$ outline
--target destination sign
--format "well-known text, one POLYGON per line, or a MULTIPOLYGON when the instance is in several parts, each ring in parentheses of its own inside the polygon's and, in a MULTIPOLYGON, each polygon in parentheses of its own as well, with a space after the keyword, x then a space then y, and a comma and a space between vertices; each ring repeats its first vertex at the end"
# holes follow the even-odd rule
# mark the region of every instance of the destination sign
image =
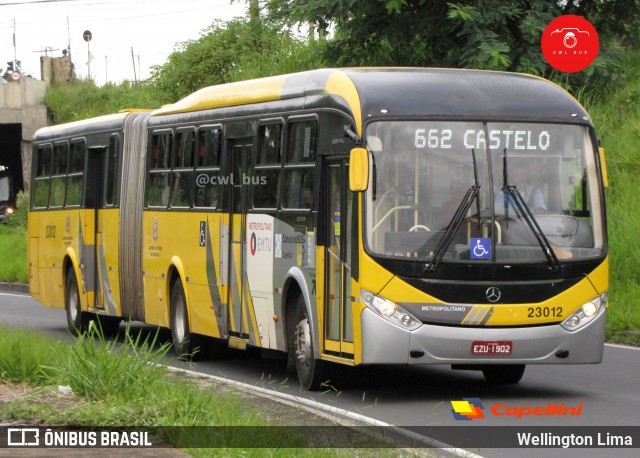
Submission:
POLYGON ((470 149, 485 149, 488 145, 489 149, 501 149, 531 151, 547 151, 551 143, 551 136, 548 130, 501 130, 467 129, 463 131, 456 132, 452 129, 446 128, 436 128, 426 129, 420 128, 415 130, 414 137, 414 144, 416 148, 441 149, 461 148, 470 149))

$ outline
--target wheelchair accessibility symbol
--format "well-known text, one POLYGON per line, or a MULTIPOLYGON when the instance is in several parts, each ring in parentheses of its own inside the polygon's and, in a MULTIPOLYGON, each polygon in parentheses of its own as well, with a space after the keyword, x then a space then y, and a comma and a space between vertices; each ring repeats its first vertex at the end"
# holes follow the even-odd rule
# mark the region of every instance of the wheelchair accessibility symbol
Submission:
POLYGON ((487 259, 491 259, 491 238, 471 238, 470 259, 481 259, 485 260, 487 259))

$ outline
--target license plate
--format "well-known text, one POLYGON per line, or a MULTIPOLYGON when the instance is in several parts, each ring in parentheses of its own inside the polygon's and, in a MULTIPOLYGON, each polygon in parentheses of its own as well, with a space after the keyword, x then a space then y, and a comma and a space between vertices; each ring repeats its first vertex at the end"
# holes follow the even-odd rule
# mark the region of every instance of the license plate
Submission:
POLYGON ((512 341, 473 341, 471 348, 471 353, 474 355, 510 355, 512 352, 512 341))

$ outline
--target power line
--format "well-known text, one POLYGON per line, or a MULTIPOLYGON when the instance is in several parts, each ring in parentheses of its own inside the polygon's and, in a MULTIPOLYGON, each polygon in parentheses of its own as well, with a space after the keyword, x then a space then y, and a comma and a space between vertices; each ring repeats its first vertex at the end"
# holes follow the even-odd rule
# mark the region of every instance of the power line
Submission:
POLYGON ((15 6, 35 4, 44 3, 55 3, 70 2, 87 1, 85 0, 29 0, 31 1, 17 2, 4 2, 0 3, 0 6, 15 6))
MULTIPOLYGON (((91 22, 106 22, 155 17, 189 13, 197 11, 210 10, 217 7, 217 12, 224 11, 229 11, 235 9, 230 5, 229 0, 224 0, 225 7, 214 3, 207 3, 207 5, 199 8, 191 8, 151 13, 146 13, 142 15, 130 16, 125 16, 102 18, 91 18, 91 22)), ((50 24, 50 19, 40 21, 26 20, 22 19, 21 24, 50 24)), ((34 0, 30 3, 44 2, 49 3, 54 2, 77 1, 79 0, 34 0)), ((151 0, 139 0, 137 1, 126 1, 127 6, 144 3, 151 0)), ((97 2, 85 5, 88 7, 108 4, 107 3, 97 2)), ((163 5, 164 7, 176 5, 174 1, 170 0, 168 5, 163 5)), ((202 0, 191 0, 202 4, 202 0)), ((9 26, 2 30, 13 28, 9 26)), ((20 3, 23 4, 30 4, 28 3, 20 3)), ((5 4, 0 4, 1 7, 5 4)), ((181 4, 178 6, 185 6, 181 4)))
MULTIPOLYGON (((111 2, 100 0, 96 1, 84 0, 28 0, 30 1, 18 2, 1 2, 0 6, 24 6, 46 3, 74 3, 87 7, 103 5, 112 5, 115 3, 124 3, 128 6, 132 4, 152 3, 159 4, 158 0, 135 0, 109 1, 111 2)), ((228 0, 217 2, 207 2, 210 7, 220 7, 225 4, 230 7, 232 1, 228 0)), ((202 0, 182 0, 182 3, 193 3, 198 2, 202 3, 202 0)), ((167 3, 175 4, 174 0, 168 0, 167 3)))

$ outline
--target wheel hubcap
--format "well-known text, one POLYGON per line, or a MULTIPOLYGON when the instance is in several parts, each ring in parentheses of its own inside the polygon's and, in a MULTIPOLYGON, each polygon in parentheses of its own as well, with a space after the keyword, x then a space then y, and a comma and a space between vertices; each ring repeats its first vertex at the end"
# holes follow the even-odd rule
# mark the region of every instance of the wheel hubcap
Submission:
POLYGON ((297 325, 295 335, 295 349, 297 361, 306 369, 309 367, 311 355, 311 343, 309 323, 308 318, 304 316, 297 325))
POLYGON ((78 296, 76 288, 71 288, 69 292, 69 312, 71 320, 74 322, 76 321, 78 314, 78 296))
POLYGON ((175 333, 176 337, 179 342, 183 342, 185 338, 186 332, 185 327, 184 304, 182 297, 178 297, 175 305, 176 309, 175 320, 175 333))

